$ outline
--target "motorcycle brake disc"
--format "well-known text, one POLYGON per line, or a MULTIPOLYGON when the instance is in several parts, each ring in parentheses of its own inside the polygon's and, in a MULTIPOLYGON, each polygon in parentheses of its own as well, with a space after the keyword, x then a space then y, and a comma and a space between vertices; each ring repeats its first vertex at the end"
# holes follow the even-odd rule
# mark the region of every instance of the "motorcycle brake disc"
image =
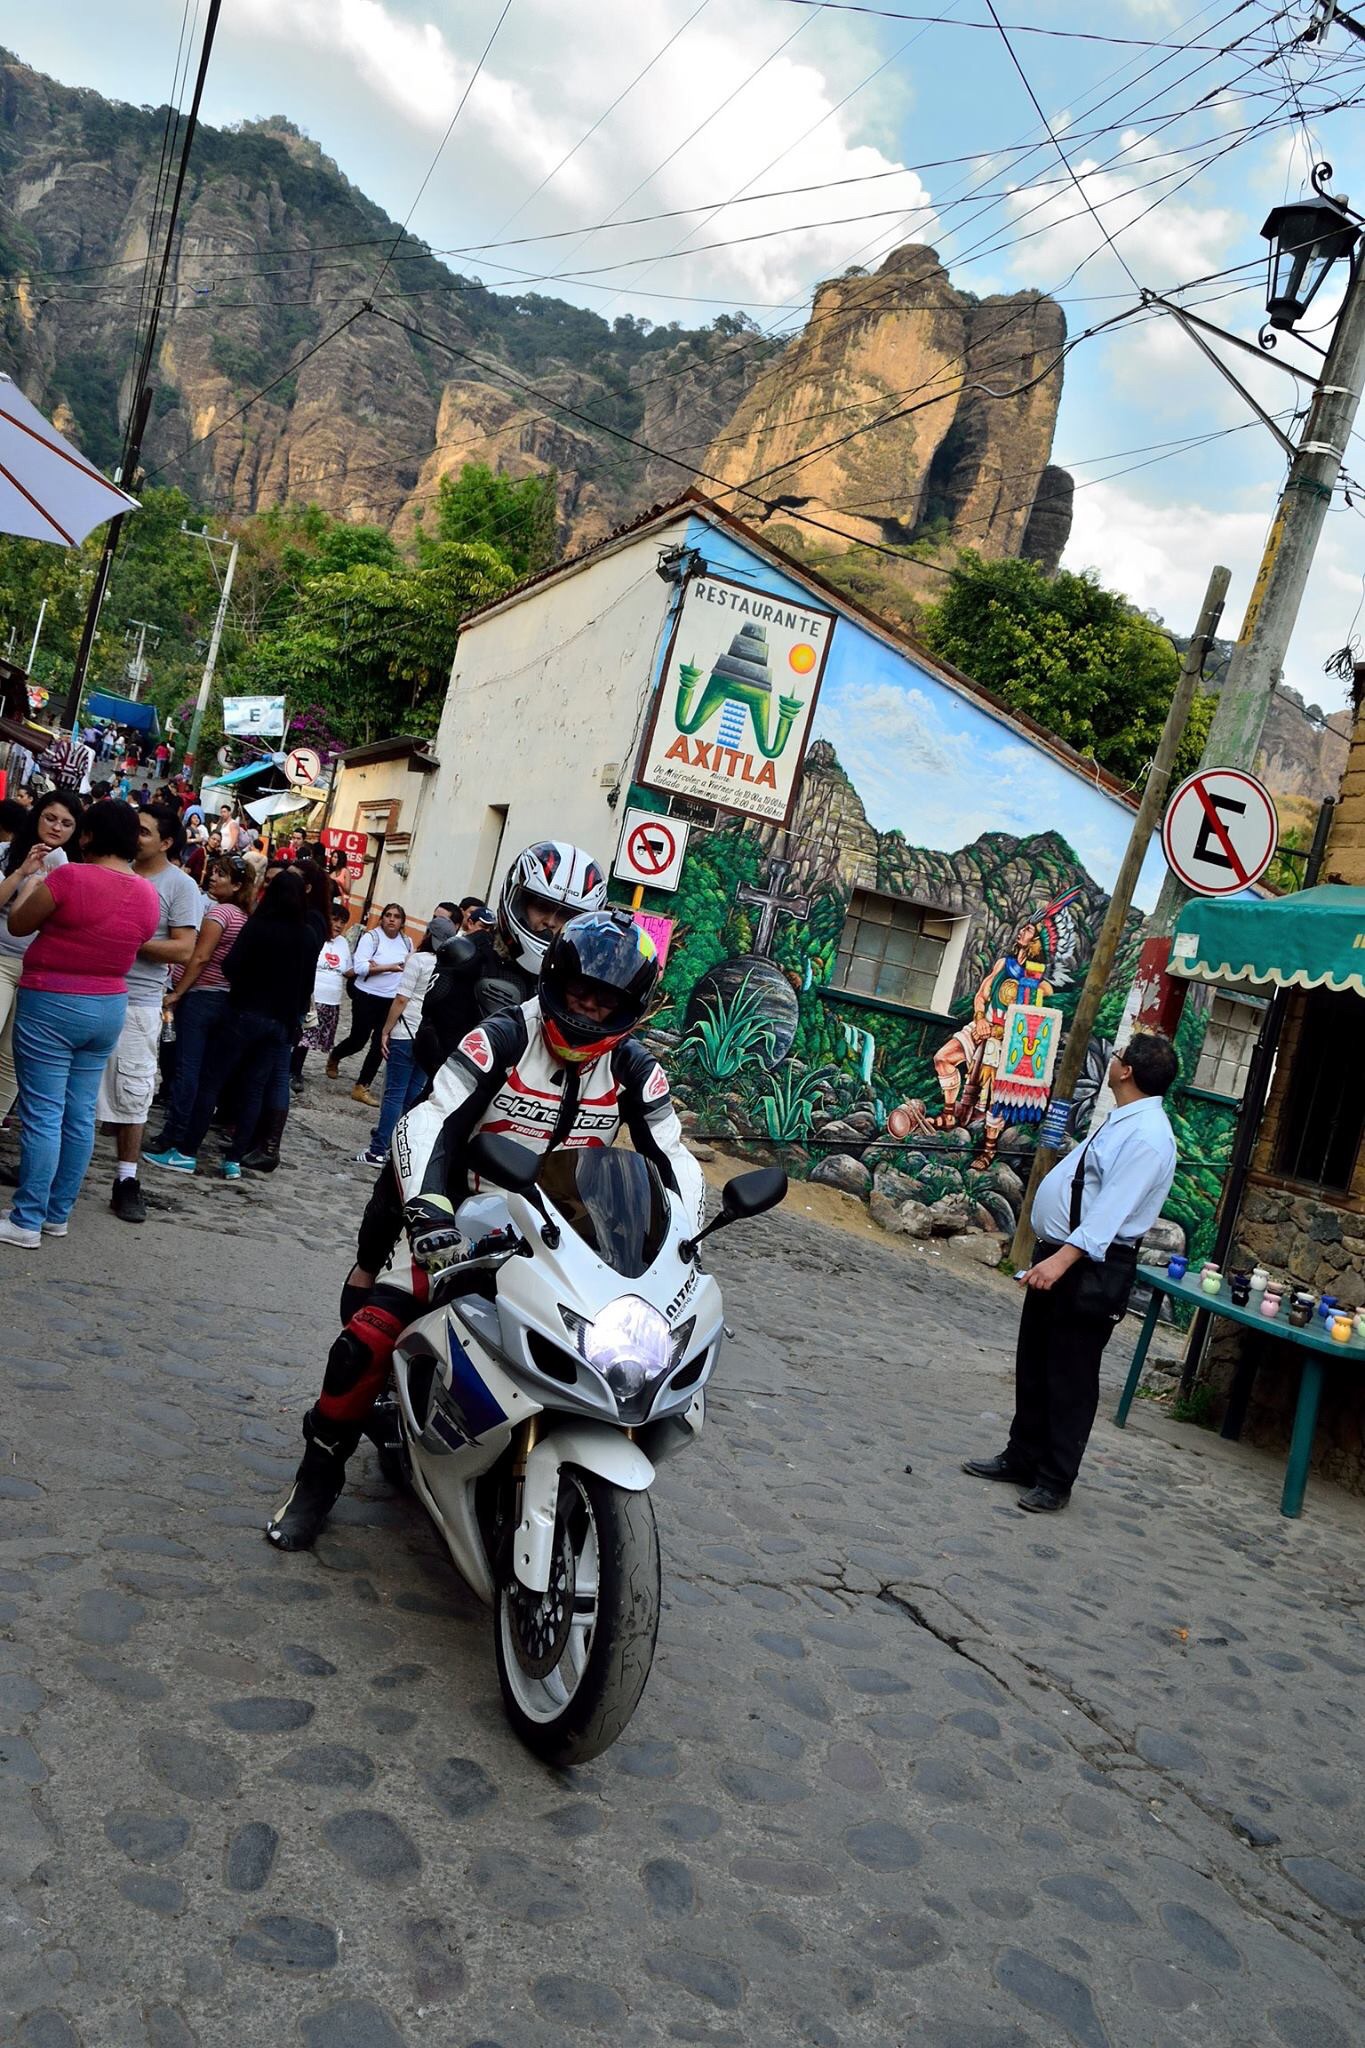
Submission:
POLYGON ((567 1645, 574 1615, 575 1569, 568 1526, 561 1516, 556 1528, 556 1543, 551 1562, 549 1585, 541 1596, 515 1583, 510 1592, 513 1649, 520 1667, 531 1679, 545 1679, 560 1663, 567 1645))

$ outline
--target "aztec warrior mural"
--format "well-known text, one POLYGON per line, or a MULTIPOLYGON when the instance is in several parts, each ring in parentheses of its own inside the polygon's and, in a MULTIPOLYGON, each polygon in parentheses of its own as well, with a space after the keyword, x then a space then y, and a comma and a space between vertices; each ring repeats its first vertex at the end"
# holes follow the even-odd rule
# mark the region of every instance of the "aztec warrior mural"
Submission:
MULTIPOLYGON (((1014 730, 897 657, 869 670, 866 635, 856 679, 830 660, 788 825, 740 816, 693 833, 677 894, 645 896, 648 912, 674 920, 657 1035, 700 1136, 725 1144, 778 1144, 788 1169, 854 1192, 949 1206, 960 1227, 1012 1233, 1058 1049, 1084 977, 1128 827, 1126 812, 1014 730)), ((1169 1104, 1183 1164, 1166 1213, 1168 1242, 1205 1255, 1235 1119, 1235 1103, 1191 1090, 1210 998, 1193 990, 1179 1038, 1183 1082, 1169 1104)), ((1134 911, 1077 1094, 1076 1129, 1085 1131, 1135 966, 1143 917, 1134 911)), ((666 809, 663 791, 636 786, 631 803, 666 809)), ((1151 907, 1160 870, 1149 860, 1138 900, 1151 907)), ((742 653, 751 670, 760 637, 746 627, 742 653)))

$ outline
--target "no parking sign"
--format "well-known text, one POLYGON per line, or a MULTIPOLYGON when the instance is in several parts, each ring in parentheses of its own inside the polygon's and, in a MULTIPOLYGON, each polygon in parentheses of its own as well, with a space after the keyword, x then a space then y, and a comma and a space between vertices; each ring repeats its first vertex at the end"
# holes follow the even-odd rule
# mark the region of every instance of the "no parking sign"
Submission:
POLYGON ((1264 874, 1275 854, 1278 838, 1278 817, 1272 797, 1256 777, 1242 770, 1205 768, 1188 777, 1173 794, 1162 824, 1162 844, 1167 862, 1178 879, 1194 893, 1205 896, 1230 896, 1250 886, 1264 874))

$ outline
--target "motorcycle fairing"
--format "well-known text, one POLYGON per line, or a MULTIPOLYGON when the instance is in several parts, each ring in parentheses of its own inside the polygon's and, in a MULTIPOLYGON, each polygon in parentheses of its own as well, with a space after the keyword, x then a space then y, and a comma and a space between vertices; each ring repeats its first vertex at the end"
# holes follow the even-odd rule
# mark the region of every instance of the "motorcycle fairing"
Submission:
POLYGON ((486 1434, 507 1421, 506 1414, 479 1373, 462 1340, 460 1328, 453 1314, 447 1309, 445 1322, 450 1371, 449 1381, 439 1378, 434 1394, 430 1426, 456 1451, 479 1441, 486 1434))

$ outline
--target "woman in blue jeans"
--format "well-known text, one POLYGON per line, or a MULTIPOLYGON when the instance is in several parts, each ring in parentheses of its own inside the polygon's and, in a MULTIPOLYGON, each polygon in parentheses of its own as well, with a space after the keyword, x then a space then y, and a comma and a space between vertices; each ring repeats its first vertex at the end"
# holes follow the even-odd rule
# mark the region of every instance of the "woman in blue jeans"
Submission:
POLYGON ((40 1249, 43 1237, 63 1237, 93 1150, 96 1100, 105 1063, 121 1033, 127 1008, 126 975, 139 948, 154 936, 161 913, 156 889, 132 870, 139 834, 139 812, 126 805, 104 800, 85 813, 77 834, 82 859, 52 870, 10 911, 9 926, 16 938, 37 934, 26 952, 15 1009, 14 1048, 21 1130, 20 1179, 9 1217, 0 1218, 0 1243, 28 1250, 40 1249))
POLYGON ((240 1180, 242 1156, 251 1144, 268 1086, 283 1057, 287 1086, 287 1057, 298 1036, 300 1022, 310 1000, 318 942, 312 922, 306 919, 304 885, 299 875, 286 867, 273 876, 223 964, 230 991, 224 1013, 206 1047, 196 1099, 180 1146, 144 1154, 151 1165, 192 1174, 220 1097, 233 1085, 235 1130, 221 1169, 224 1179, 240 1180))
POLYGON ((420 946, 407 959, 398 990, 391 1003, 381 1036, 381 1047, 386 1064, 384 1089, 379 1114, 366 1150, 356 1155, 358 1162, 376 1167, 384 1163, 392 1133, 400 1117, 414 1104, 428 1081, 425 1071, 415 1062, 415 1045, 425 998, 436 967, 436 948, 457 935, 457 928, 451 920, 438 916, 431 920, 420 946))

